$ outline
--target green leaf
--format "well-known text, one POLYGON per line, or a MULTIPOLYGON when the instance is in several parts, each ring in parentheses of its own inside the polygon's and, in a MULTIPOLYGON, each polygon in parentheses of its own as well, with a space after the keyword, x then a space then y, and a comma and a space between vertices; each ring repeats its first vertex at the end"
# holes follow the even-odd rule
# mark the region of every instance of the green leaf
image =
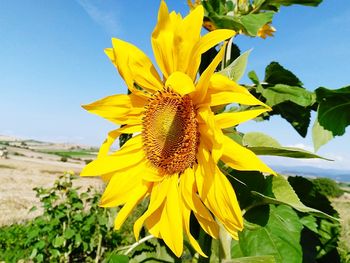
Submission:
POLYGON ((77 247, 81 244, 82 240, 80 233, 79 232, 76 236, 75 234, 75 244, 77 247))
POLYGON ((135 251, 133 255, 130 259, 130 263, 149 262, 155 262, 159 261, 160 258, 162 262, 167 263, 174 262, 175 255, 172 252, 163 242, 156 239, 151 239, 145 243, 141 244, 141 248, 140 245, 135 251))
POLYGON ((242 54, 237 58, 228 66, 224 69, 218 72, 221 74, 229 78, 234 81, 238 82, 240 80, 244 73, 247 65, 248 57, 251 51, 250 49, 242 54))
POLYGON ((73 237, 75 235, 75 231, 72 229, 68 227, 65 231, 64 233, 64 237, 65 239, 69 239, 73 237))
POLYGON ((267 197, 269 196, 264 196, 260 193, 255 193, 261 196, 267 201, 277 204, 284 204, 288 205, 301 212, 308 213, 312 213, 318 216, 326 218, 337 221, 337 219, 321 211, 307 206, 302 203, 292 187, 286 179, 282 175, 272 176, 272 192, 275 198, 267 197))
POLYGON ((261 198, 254 195, 251 193, 258 192, 264 195, 270 195, 271 191, 271 180, 267 180, 267 179, 262 173, 255 171, 240 171, 231 169, 224 166, 225 167, 220 167, 222 171, 229 170, 228 178, 234 189, 237 194, 237 198, 239 202, 241 209, 248 209, 256 204, 261 198))
POLYGON ((311 112, 311 108, 306 108, 289 101, 288 101, 281 103, 273 107, 273 112, 269 114, 272 115, 278 114, 283 118, 288 121, 299 134, 300 136, 305 137, 310 123, 311 112))
POLYGON ((63 245, 65 240, 64 237, 60 236, 57 236, 54 240, 53 242, 53 246, 56 248, 64 246, 63 245))
POLYGON ((36 248, 34 248, 31 253, 29 257, 31 259, 35 258, 36 254, 37 256, 38 249, 36 248))
POLYGON ((321 87, 315 90, 317 99, 319 106, 317 111, 318 113, 318 121, 321 126, 327 130, 332 132, 333 136, 339 136, 345 134, 345 129, 350 123, 350 86, 348 86, 343 88, 335 90, 331 90, 321 87))
POLYGON ((300 237, 300 233, 303 227, 295 211, 290 207, 282 205, 276 206, 270 205, 255 208, 246 213, 245 217, 247 221, 255 225, 254 229, 245 228, 242 232, 239 233, 239 242, 242 253, 246 256, 260 256, 270 255, 274 256, 276 262, 285 263, 298 263, 302 261, 302 250, 299 243, 300 237))
POLYGON ((322 159, 330 161, 330 159, 325 158, 315 154, 299 148, 289 147, 282 147, 278 148, 270 147, 247 147, 257 155, 262 155, 277 156, 293 158, 301 158, 305 159, 316 158, 322 159))
POLYGON ((38 242, 34 244, 34 248, 35 247, 41 250, 42 249, 45 247, 45 241, 41 240, 39 241, 38 242))
POLYGON ((98 220, 99 225, 104 226, 108 224, 108 218, 107 218, 103 216, 101 217, 99 217, 98 220))
POLYGON ((247 146, 247 148, 254 152, 255 154, 260 155, 280 156, 294 158, 318 158, 328 160, 328 159, 322 157, 310 152, 303 149, 296 148, 292 147, 284 147, 280 145, 278 141, 267 135, 263 133, 255 132, 245 133, 242 140, 243 144, 247 146))
POLYGON ((294 5, 294 4, 310 6, 315 6, 315 7, 319 5, 322 1, 323 0, 266 0, 264 5, 272 5, 277 6, 279 7, 280 5, 287 6, 294 5))
MULTIPOLYGON (((305 257, 303 262, 317 262, 326 262, 337 263, 341 261, 337 249, 337 243, 340 233, 340 222, 329 218, 316 217, 317 227, 317 233, 310 231, 303 231, 301 241, 303 245, 303 250, 305 257)), ((339 217, 338 213, 335 211, 327 197, 321 194, 315 186, 313 182, 303 177, 298 176, 296 177, 288 177, 288 180, 298 196, 307 206, 317 209, 334 217, 339 217)))
POLYGON ((280 143, 276 140, 268 135, 265 134, 260 132, 247 132, 249 133, 245 133, 243 137, 243 144, 249 147, 263 147, 267 146, 276 147, 281 147, 280 143))
POLYGON ((39 262, 43 262, 44 258, 44 255, 42 254, 38 254, 36 257, 36 261, 39 262))
POLYGON ((305 226, 312 231, 316 233, 318 233, 318 231, 317 227, 318 227, 316 218, 314 216, 310 215, 305 215, 307 216, 304 216, 300 218, 300 222, 305 226))
POLYGON ((270 84, 285 84, 291 86, 297 86, 302 87, 303 83, 290 71, 281 66, 278 62, 272 62, 266 67, 265 72, 265 77, 264 81, 270 84))
POLYGON ((335 90, 330 90, 322 87, 315 90, 317 101, 319 104, 317 111, 317 118, 315 121, 312 132, 313 142, 315 150, 316 151, 323 145, 336 136, 340 136, 344 134, 347 126, 350 125, 350 86, 348 86, 343 88, 335 90))
POLYGON ((225 260, 225 263, 275 263, 275 257, 273 256, 269 256, 269 255, 267 256, 257 256, 245 257, 237 258, 229 260, 225 260))
POLYGON ((296 86, 291 86, 283 84, 277 84, 277 85, 266 87, 263 89, 258 90, 266 99, 267 104, 272 107, 281 103, 288 101, 292 102, 303 107, 311 106, 316 102, 316 98, 314 93, 306 90, 303 88, 296 86))
POLYGON ((52 257, 59 257, 60 255, 60 251, 56 249, 50 249, 50 253, 52 257))
POLYGON ((250 72, 248 75, 255 85, 252 91, 260 94, 255 96, 264 101, 268 105, 273 108, 273 112, 268 112, 270 116, 278 114, 292 125, 301 136, 305 137, 310 123, 311 109, 316 104, 316 95, 312 92, 308 91, 301 87, 302 83, 294 74, 284 68, 276 62, 273 62, 267 66, 265 80, 270 82, 260 83, 258 78, 255 72, 250 72))
POLYGON ((256 14, 249 13, 251 14, 243 15, 240 19, 240 21, 243 25, 246 30, 247 33, 251 36, 256 36, 258 32, 259 29, 266 24, 272 21, 273 16, 275 12, 266 12, 262 13, 256 14))
POLYGON ((258 77, 255 71, 250 71, 249 73, 248 71, 248 76, 252 81, 254 84, 259 85, 260 85, 260 82, 258 77))
POLYGON ((108 258, 107 263, 127 263, 129 262, 129 258, 125 255, 119 255, 113 254, 108 258))
POLYGON ((312 130, 312 137, 315 151, 318 151, 318 149, 329 141, 333 138, 332 132, 329 131, 324 129, 319 123, 317 118, 316 117, 312 130))
POLYGON ((33 212, 37 210, 38 208, 35 206, 34 206, 30 208, 29 212, 33 212))
POLYGON ((233 127, 229 128, 227 128, 223 129, 223 133, 230 138, 241 145, 242 145, 243 141, 242 142, 243 138, 243 133, 241 133, 238 131, 233 127))

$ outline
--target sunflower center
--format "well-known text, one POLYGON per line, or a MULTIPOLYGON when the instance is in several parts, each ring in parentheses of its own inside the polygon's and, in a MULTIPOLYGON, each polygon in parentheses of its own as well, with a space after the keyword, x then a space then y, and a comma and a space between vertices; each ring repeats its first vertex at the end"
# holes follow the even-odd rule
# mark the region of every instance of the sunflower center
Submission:
POLYGON ((161 173, 166 174, 182 173, 186 169, 192 166, 196 160, 196 156, 199 140, 198 124, 196 118, 196 112, 191 99, 188 95, 182 96, 169 89, 165 89, 156 93, 150 100, 146 110, 143 122, 143 128, 142 135, 144 143, 144 147, 148 160, 159 169, 161 173))

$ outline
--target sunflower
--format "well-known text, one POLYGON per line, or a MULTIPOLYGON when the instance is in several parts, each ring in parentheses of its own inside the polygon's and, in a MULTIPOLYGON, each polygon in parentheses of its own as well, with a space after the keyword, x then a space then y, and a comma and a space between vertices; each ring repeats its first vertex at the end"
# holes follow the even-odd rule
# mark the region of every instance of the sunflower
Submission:
POLYGON ((264 25, 258 30, 257 35, 258 36, 264 39, 266 39, 268 35, 269 36, 272 37, 276 31, 276 29, 270 24, 268 23, 264 25))
POLYGON ((189 223, 191 212, 205 232, 217 239, 219 235, 218 219, 235 240, 243 227, 241 211, 231 184, 217 165, 220 160, 236 170, 256 170, 268 173, 274 173, 254 153, 224 135, 222 130, 253 118, 268 110, 267 106, 253 96, 243 87, 215 71, 224 54, 224 46, 199 78, 197 74, 201 58, 201 54, 217 44, 233 36, 235 31, 227 30, 215 30, 201 37, 200 33, 204 12, 202 6, 198 6, 183 18, 175 12, 169 13, 166 4, 163 0, 160 5, 157 24, 153 32, 151 41, 156 61, 162 73, 161 78, 150 59, 141 51, 131 44, 118 39, 112 39, 113 48, 107 48, 105 52, 115 66, 126 83, 130 93, 109 96, 83 107, 89 111, 122 126, 118 129, 111 131, 100 149, 97 159, 88 164, 81 173, 82 176, 100 176, 108 183, 101 200, 101 207, 110 207, 123 206, 115 219, 115 229, 119 229, 136 205, 144 199, 149 197, 148 209, 134 222, 134 234, 137 240, 141 229, 144 225, 152 235, 163 240, 178 258, 182 254, 184 234, 199 254, 205 256, 195 238, 191 235, 189 223), (231 103, 262 106, 252 110, 217 114, 213 114, 212 107, 231 103), (137 134, 116 151, 110 154, 110 147, 119 135, 124 133, 137 134))

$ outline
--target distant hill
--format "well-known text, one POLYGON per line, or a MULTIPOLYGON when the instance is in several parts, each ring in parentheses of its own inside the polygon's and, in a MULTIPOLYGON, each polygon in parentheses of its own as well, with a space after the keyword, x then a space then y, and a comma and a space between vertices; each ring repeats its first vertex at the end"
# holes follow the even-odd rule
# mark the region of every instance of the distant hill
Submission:
POLYGON ((309 166, 298 166, 290 167, 284 166, 272 165, 273 169, 282 174, 291 175, 298 175, 308 177, 325 177, 333 179, 337 181, 344 182, 350 182, 350 171, 348 170, 328 169, 320 168, 309 166))

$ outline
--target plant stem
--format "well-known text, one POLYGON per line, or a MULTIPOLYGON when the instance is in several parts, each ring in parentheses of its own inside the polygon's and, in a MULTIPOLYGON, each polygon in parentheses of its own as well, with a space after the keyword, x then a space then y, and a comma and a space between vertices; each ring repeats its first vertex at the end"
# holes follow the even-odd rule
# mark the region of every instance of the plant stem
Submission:
POLYGON ((129 249, 123 254, 125 255, 129 254, 131 251, 139 245, 154 237, 153 235, 148 235, 150 236, 147 236, 134 243, 134 244, 129 247, 129 249))
POLYGON ((226 230, 221 222, 217 221, 218 224, 220 228, 219 235, 219 239, 220 249, 219 254, 220 262, 224 260, 230 260, 231 258, 231 244, 232 238, 228 232, 226 230))
POLYGON ((98 263, 99 261, 100 256, 101 252, 102 239, 102 235, 101 233, 99 234, 98 245, 96 254, 95 263, 98 263))

